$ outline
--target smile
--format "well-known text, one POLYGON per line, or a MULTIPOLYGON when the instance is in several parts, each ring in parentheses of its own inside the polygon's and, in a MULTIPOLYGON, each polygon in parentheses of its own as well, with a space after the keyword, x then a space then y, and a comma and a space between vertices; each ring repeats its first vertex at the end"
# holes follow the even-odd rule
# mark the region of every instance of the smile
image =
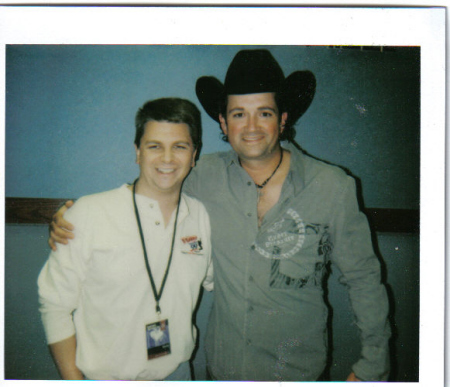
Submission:
POLYGON ((165 174, 169 174, 174 172, 176 170, 173 168, 157 168, 157 171, 160 173, 165 174))
POLYGON ((246 142, 256 142, 261 140, 265 137, 261 135, 257 135, 255 136, 246 136, 242 137, 242 140, 246 142))

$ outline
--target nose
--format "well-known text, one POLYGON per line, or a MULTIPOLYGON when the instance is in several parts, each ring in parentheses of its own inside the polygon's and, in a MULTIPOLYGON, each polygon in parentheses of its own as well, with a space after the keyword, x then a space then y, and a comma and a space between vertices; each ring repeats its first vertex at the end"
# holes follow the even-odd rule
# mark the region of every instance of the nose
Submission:
POLYGON ((173 151, 171 147, 169 147, 165 149, 163 154, 162 157, 162 161, 166 163, 171 163, 173 159, 173 151))
POLYGON ((257 124, 257 117, 254 116, 250 114, 247 117, 247 130, 250 131, 254 131, 256 130, 258 125, 257 124))

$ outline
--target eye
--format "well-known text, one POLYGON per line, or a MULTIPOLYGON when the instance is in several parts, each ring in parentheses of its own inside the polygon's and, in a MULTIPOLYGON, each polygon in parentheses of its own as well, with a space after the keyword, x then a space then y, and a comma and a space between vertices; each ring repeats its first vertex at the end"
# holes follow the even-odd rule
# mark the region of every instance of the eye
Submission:
POLYGON ((188 150, 188 146, 187 145, 179 144, 174 146, 175 149, 184 150, 188 150))
POLYGON ((244 113, 242 112, 235 112, 231 114, 231 117, 234 118, 240 118, 244 117, 244 113))
POLYGON ((150 145, 149 146, 148 144, 147 149, 152 150, 154 150, 159 149, 159 145, 153 144, 150 145))
POLYGON ((261 113, 262 117, 272 117, 273 115, 273 113, 269 111, 264 111, 261 113))

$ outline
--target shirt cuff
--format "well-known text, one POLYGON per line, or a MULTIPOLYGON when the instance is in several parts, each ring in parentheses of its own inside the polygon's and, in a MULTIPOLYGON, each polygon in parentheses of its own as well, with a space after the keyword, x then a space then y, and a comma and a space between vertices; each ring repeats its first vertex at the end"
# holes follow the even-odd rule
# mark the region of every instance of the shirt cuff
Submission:
POLYGON ((353 367, 353 371, 358 379, 365 381, 387 381, 389 374, 389 352, 387 348, 371 347, 364 347, 362 351, 362 357, 353 367))
POLYGON ((76 332, 72 317, 73 316, 62 316, 54 315, 51 313, 47 313, 42 315, 42 320, 46 336, 47 342, 50 345, 61 341, 75 335, 76 332))

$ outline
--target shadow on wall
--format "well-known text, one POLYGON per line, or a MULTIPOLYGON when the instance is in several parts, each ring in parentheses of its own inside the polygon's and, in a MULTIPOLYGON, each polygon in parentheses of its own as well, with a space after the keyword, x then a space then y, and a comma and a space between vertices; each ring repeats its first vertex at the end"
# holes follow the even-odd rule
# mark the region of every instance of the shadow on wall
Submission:
MULTIPOLYGON (((407 233, 382 232, 378 233, 372 231, 372 240, 374 251, 379 259, 381 270, 381 280, 386 287, 389 304, 389 322, 391 326, 392 334, 389 344, 391 368, 388 381, 393 382, 419 382, 419 329, 420 307, 419 303, 420 295, 420 252, 419 219, 413 219, 411 224, 406 225, 396 224, 402 229, 414 230, 407 233)), ((322 381, 334 381, 345 380, 350 372, 352 364, 357 361, 360 354, 359 333, 354 320, 347 290, 338 282, 341 274, 337 268, 329 264, 324 279, 324 297, 329 313, 327 326, 328 330, 329 351, 326 369, 321 377, 322 381)), ((347 167, 339 166, 355 179, 357 188, 357 194, 360 210, 365 211, 361 180, 350 172, 347 167)), ((325 163, 333 164, 309 154, 307 155, 325 163)), ((306 153, 298 144, 294 142, 295 146, 300 150, 306 153)), ((368 215, 371 230, 375 229, 368 215)), ((408 221, 412 219, 407 218, 400 221, 408 221)), ((390 224, 386 229, 393 228, 390 224)))

